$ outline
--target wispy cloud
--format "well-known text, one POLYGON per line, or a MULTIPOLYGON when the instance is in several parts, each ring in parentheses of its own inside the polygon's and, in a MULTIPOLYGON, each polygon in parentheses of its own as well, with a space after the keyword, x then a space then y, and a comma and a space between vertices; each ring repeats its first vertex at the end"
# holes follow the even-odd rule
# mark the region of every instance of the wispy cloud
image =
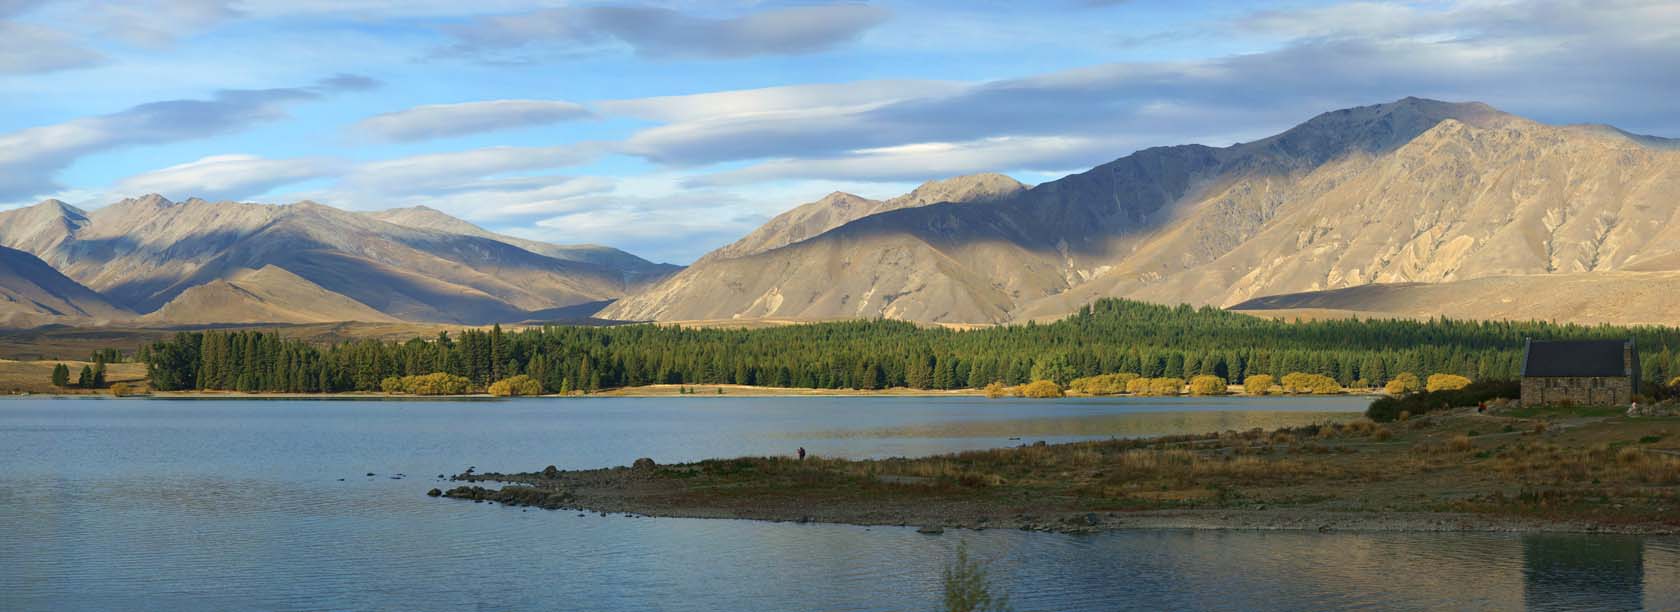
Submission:
POLYGON ((860 150, 836 157, 772 160, 729 171, 693 177, 685 183, 694 186, 719 186, 791 179, 878 181, 922 181, 936 177, 946 177, 1001 170, 1056 170, 1088 167, 1111 159, 1116 148, 1126 146, 1123 142, 1067 136, 1043 137, 1001 137, 954 143, 922 143, 860 150))
POLYGON ((331 175, 341 171, 343 163, 321 159, 265 159, 254 155, 231 154, 205 157, 197 160, 152 171, 124 179, 113 186, 112 191, 121 196, 149 193, 157 193, 176 199, 199 197, 215 201, 244 199, 282 185, 331 175))
POLYGON ((49 27, 0 20, 0 75, 10 75, 44 73, 93 66, 108 60, 104 54, 84 46, 71 35, 49 27))
POLYGON ((379 141, 405 142, 465 135, 484 132, 542 125, 591 117, 590 111, 581 105, 571 102, 552 100, 490 100, 464 103, 425 105, 399 111, 377 115, 357 122, 351 129, 353 133, 379 141))
POLYGON ((1277 39, 1271 50, 1203 59, 1115 63, 963 85, 905 96, 871 95, 874 84, 828 88, 844 104, 780 104, 784 91, 750 90, 711 94, 721 112, 686 114, 659 101, 622 101, 600 106, 606 112, 627 110, 665 121, 628 137, 622 150, 665 165, 692 166, 748 161, 760 163, 704 180, 733 181, 791 176, 859 178, 875 174, 896 179, 924 172, 927 178, 965 166, 949 156, 991 157, 1002 163, 1033 163, 1051 142, 1109 143, 1109 158, 1126 154, 1138 145, 1200 142, 1219 145, 1275 132, 1322 111, 1416 95, 1487 102, 1546 120, 1551 114, 1578 121, 1586 117, 1667 133, 1680 127, 1667 102, 1680 96, 1680 8, 1665 2, 1624 0, 1611 6, 1580 2, 1490 3, 1469 1, 1402 5, 1353 3, 1299 10, 1256 12, 1208 26, 1226 35, 1277 39))
POLYGON ((307 87, 249 90, 224 90, 207 99, 183 99, 146 103, 112 114, 77 119, 53 125, 31 128, 0 135, 0 199, 25 198, 60 189, 53 179, 56 173, 84 156, 129 146, 174 142, 234 132, 254 124, 284 117, 286 106, 341 91, 367 87, 371 81, 362 77, 341 75, 307 87))
POLYGON ((481 57, 545 46, 563 50, 598 47, 610 43, 624 44, 643 57, 724 59, 768 55, 791 55, 822 51, 856 39, 888 18, 886 9, 862 4, 831 4, 764 10, 736 17, 718 18, 696 16, 665 8, 633 6, 589 6, 560 8, 513 15, 485 17, 446 30, 455 40, 450 52, 481 57))
POLYGON ((454 152, 420 155, 363 164, 344 179, 344 187, 355 190, 390 195, 423 193, 442 190, 453 191, 476 188, 480 181, 513 172, 542 170, 577 165, 593 159, 599 152, 598 146, 589 144, 548 147, 523 147, 501 146, 454 152))
POLYGON ((235 8, 231 0, 130 0, 125 2, 99 3, 90 6, 85 18, 97 25, 100 37, 119 40, 143 47, 160 48, 169 46, 182 36, 194 34, 233 19, 243 16, 243 12, 235 8))

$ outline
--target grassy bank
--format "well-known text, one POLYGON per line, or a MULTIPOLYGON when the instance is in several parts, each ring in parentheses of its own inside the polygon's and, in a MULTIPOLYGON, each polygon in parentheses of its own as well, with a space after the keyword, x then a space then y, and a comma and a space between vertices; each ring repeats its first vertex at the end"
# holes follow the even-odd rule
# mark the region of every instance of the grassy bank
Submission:
MULTIPOLYGON (((514 483, 503 502, 518 504, 535 489, 548 506, 655 515, 1074 531, 1127 527, 1190 527, 1535 530, 1674 532, 1680 528, 1680 418, 1629 418, 1566 414, 1525 417, 1488 416, 1464 410, 1391 424, 1360 422, 1267 431, 1224 432, 1162 438, 1026 446, 913 459, 851 460, 821 458, 749 457, 675 465, 541 473, 461 475, 467 481, 492 480, 514 483)), ((476 494, 495 502, 498 492, 476 494)))

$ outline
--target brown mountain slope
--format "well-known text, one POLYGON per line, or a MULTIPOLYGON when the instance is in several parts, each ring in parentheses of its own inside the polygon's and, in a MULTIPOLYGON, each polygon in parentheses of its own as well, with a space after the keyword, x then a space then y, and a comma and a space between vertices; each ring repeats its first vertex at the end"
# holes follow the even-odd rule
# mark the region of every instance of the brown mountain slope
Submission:
POLYGON ((617 298, 628 286, 621 272, 585 262, 554 259, 490 238, 403 226, 309 202, 280 206, 190 200, 177 204, 156 195, 126 200, 75 218, 73 210, 50 202, 0 214, 0 244, 26 247, 61 272, 140 312, 154 311, 191 288, 275 265, 314 284, 405 320, 464 323, 523 320, 527 313, 617 298))
POLYGON ((1318 317, 1336 314, 1344 316, 1426 318, 1439 315, 1459 319, 1549 320, 1589 324, 1634 324, 1673 325, 1680 317, 1680 304, 1674 297, 1680 294, 1680 272, 1591 272, 1566 274, 1489 277, 1440 283, 1371 284, 1341 289, 1263 297, 1232 306, 1232 310, 1261 316, 1318 317))
POLYGON ((141 321, 145 323, 186 324, 240 323, 310 323, 348 321, 373 322, 394 322, 398 319, 338 293, 331 292, 282 268, 270 264, 259 270, 244 270, 229 277, 189 288, 159 309, 144 316, 141 321))
POLYGON ((43 324, 82 321, 112 322, 132 318, 133 314, 108 302, 104 297, 61 274, 32 254, 11 248, 0 247, 0 327, 30 327, 43 324))
POLYGON ((405 227, 492 239, 552 258, 589 264, 617 271, 622 275, 628 285, 627 290, 634 291, 679 271, 681 266, 652 262, 615 248, 592 244, 564 245, 525 239, 491 232, 471 223, 426 206, 416 206, 366 213, 370 217, 405 227))
POLYGON ((820 200, 802 205, 779 215, 739 240, 709 253, 698 261, 705 262, 752 255, 802 241, 858 219, 883 212, 938 203, 970 203, 994 201, 1014 195, 1027 188, 1013 179, 1000 174, 987 173, 926 182, 907 194, 882 201, 869 199, 843 192, 834 192, 820 200))
POLYGON ((1477 103, 1457 104, 1410 98, 1392 103, 1325 113, 1275 137, 1219 149, 1194 145, 1149 149, 994 202, 959 206, 935 205, 876 213, 795 244, 725 262, 704 262, 646 292, 621 300, 605 313, 622 318, 674 320, 780 317, 818 318, 881 316, 933 322, 996 322, 1063 315, 1092 300, 1109 296, 1227 306, 1258 296, 1387 282, 1441 282, 1488 276, 1622 270, 1680 270, 1680 226, 1674 194, 1680 194, 1680 152, 1656 140, 1603 129, 1543 126, 1477 103))

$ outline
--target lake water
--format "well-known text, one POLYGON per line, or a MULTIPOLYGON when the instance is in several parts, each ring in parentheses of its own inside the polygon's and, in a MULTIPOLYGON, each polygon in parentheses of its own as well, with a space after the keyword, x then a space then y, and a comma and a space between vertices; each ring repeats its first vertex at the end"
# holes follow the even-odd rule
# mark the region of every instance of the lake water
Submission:
POLYGON ((503 471, 624 465, 643 455, 665 463, 744 454, 789 454, 800 445, 819 455, 858 457, 912 455, 1050 441, 1280 426, 1341 417, 1364 407, 1360 398, 1017 401, 968 398, 737 398, 723 397, 546 399, 470 402, 0 399, 0 610, 827 610, 933 610, 940 601, 940 571, 962 539, 983 559, 1018 610, 1680 609, 1680 538, 1562 535, 1141 531, 1078 536, 999 530, 919 535, 913 529, 587 515, 426 498, 437 477, 471 467, 503 471))

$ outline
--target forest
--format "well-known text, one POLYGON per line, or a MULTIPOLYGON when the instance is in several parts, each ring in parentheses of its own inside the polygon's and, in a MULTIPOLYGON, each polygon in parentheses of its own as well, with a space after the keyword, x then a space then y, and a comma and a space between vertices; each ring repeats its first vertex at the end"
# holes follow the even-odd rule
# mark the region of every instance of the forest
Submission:
POLYGON ((153 388, 160 390, 235 390, 249 392, 370 392, 400 386, 399 378, 441 373, 463 378, 474 391, 515 376, 528 376, 549 394, 657 384, 739 384, 783 387, 873 389, 904 387, 923 389, 980 388, 994 382, 1012 386, 1047 379, 1064 386, 1077 378, 1123 372, 1149 377, 1189 379, 1203 374, 1239 382, 1253 375, 1319 374, 1351 387, 1380 386, 1401 372, 1458 374, 1476 381, 1513 379, 1518 373, 1524 339, 1636 338, 1648 382, 1680 377, 1679 328, 1582 326, 1534 322, 1434 320, 1335 320, 1283 322, 1209 308, 1175 307, 1106 298, 1063 320, 961 331, 886 320, 822 323, 762 329, 699 329, 643 324, 603 327, 549 326, 514 331, 470 329, 397 343, 367 340, 317 346, 259 331, 180 332, 173 339, 140 347, 135 357, 146 363, 153 388))

